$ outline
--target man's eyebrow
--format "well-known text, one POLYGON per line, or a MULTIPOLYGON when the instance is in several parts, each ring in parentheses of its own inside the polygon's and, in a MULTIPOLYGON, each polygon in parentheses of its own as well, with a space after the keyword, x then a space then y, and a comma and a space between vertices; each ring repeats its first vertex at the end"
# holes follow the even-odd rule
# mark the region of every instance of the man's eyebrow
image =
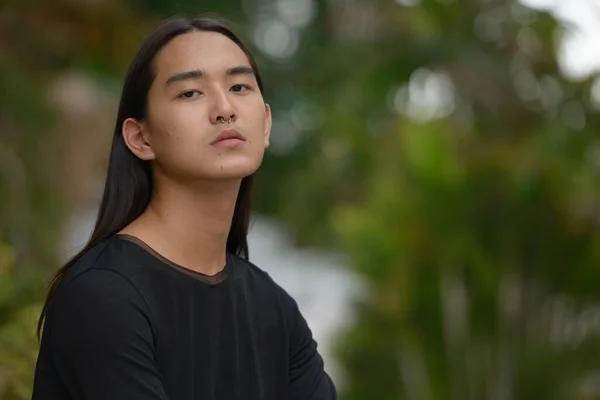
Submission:
MULTIPOLYGON (((167 79, 166 84, 167 86, 175 82, 194 79, 200 79, 205 77, 207 75, 203 70, 198 69, 176 73, 167 79)), ((255 71, 251 66, 243 65, 230 68, 226 71, 226 76, 243 75, 247 74, 255 76, 255 71)))
POLYGON ((255 75, 255 71, 254 70, 251 66, 243 65, 242 66, 238 66, 231 68, 227 70, 227 76, 240 75, 248 74, 251 75, 255 75))
POLYGON ((176 73, 167 79, 166 84, 167 86, 175 82, 194 79, 198 79, 202 78, 206 75, 204 71, 203 70, 195 69, 197 70, 193 70, 176 73))

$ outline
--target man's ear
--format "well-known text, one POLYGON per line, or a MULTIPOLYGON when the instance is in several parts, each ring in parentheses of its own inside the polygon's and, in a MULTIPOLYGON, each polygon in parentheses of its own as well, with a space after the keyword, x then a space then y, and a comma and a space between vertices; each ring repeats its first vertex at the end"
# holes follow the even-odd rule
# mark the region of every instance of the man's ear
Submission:
POLYGON ((145 127, 143 123, 132 118, 128 118, 123 122, 122 129, 122 135, 126 145, 134 155, 143 160, 151 160, 155 159, 155 154, 152 149, 146 133, 145 127))
POLYGON ((264 140, 264 144, 265 148, 268 148, 270 144, 270 138, 272 123, 272 116, 271 109, 270 105, 265 103, 265 109, 266 113, 265 118, 265 125, 264 140))

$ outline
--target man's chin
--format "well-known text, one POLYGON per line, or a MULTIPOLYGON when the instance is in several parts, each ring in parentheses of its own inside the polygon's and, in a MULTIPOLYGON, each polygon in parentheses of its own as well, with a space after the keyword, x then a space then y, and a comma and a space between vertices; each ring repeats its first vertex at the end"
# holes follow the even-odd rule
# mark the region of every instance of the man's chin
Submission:
POLYGON ((210 180, 221 181, 225 181, 240 180, 249 176, 253 174, 258 170, 258 166, 249 166, 245 167, 239 166, 223 166, 223 169, 216 171, 211 175, 210 180))

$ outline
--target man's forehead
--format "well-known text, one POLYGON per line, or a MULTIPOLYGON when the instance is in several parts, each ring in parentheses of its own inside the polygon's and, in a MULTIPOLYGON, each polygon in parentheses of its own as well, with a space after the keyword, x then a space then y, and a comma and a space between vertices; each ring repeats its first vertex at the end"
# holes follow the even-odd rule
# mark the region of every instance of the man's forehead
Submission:
POLYGON ((158 58, 166 65, 176 62, 190 62, 208 64, 238 64, 242 62, 248 62, 246 55, 240 47, 229 38, 221 34, 213 32, 192 32, 194 33, 184 34, 175 38, 162 49, 158 58))

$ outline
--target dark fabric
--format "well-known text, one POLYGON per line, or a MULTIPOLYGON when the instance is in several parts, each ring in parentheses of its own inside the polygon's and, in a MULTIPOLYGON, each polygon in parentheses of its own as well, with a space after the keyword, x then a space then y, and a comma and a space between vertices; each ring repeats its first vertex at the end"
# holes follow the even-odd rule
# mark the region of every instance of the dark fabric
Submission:
POLYGON ((217 279, 178 268, 128 237, 117 235, 103 242, 86 253, 71 269, 50 302, 35 373, 33 399, 114 400, 259 400, 327 400, 336 398, 334 385, 323 369, 323 363, 309 329, 294 300, 264 272, 252 264, 232 254, 227 254, 227 264, 217 279))

